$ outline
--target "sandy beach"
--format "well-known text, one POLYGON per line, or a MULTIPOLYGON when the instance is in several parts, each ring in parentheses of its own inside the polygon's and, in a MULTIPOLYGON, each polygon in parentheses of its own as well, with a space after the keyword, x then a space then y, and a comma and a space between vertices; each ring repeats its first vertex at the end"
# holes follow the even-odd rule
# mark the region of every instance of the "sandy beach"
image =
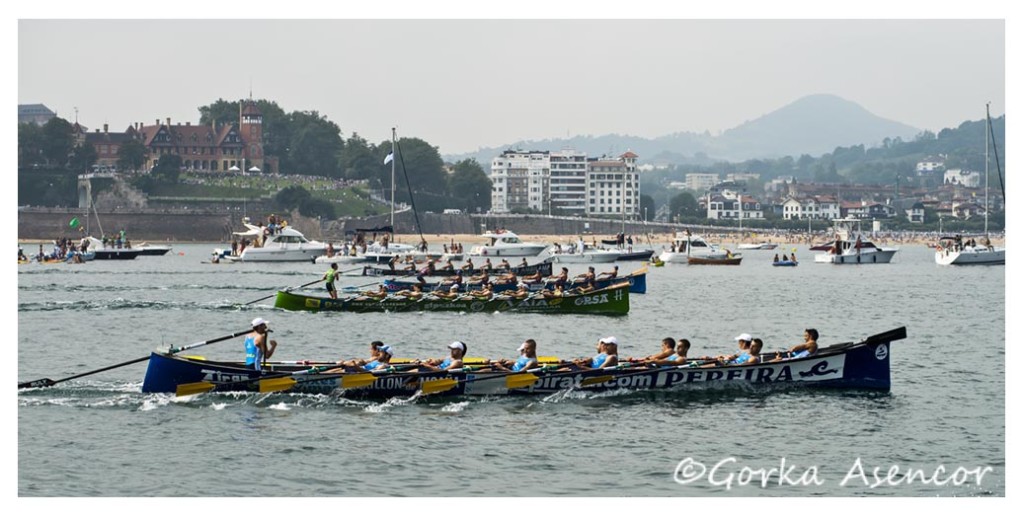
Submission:
MULTIPOLYGON (((726 245, 737 245, 741 243, 755 243, 766 242, 779 244, 785 246, 801 246, 826 243, 828 239, 825 235, 816 234, 809 238, 806 234, 784 235, 758 235, 752 239, 749 234, 742 238, 734 234, 721 234, 709 233, 700 235, 710 242, 726 245)), ((934 234, 914 234, 909 233, 889 236, 883 235, 872 239, 876 244, 889 246, 914 245, 933 246, 939 238, 934 234)), ((474 245, 486 244, 486 239, 477 234, 458 234, 452 235, 424 234, 423 238, 431 245, 461 243, 467 252, 474 245)), ((672 244, 673 236, 666 233, 646 235, 633 235, 633 247, 646 248, 649 244, 655 247, 666 246, 672 244)), ((575 239, 569 235, 531 234, 519 234, 520 240, 527 241, 567 244, 575 239)), ((415 244, 420 240, 419 234, 396 234, 395 241, 399 243, 415 244)), ((600 245, 602 239, 612 239, 615 235, 585 235, 584 239, 587 243, 600 245)), ((991 243, 996 246, 1005 246, 1004 238, 991 237, 991 243)))

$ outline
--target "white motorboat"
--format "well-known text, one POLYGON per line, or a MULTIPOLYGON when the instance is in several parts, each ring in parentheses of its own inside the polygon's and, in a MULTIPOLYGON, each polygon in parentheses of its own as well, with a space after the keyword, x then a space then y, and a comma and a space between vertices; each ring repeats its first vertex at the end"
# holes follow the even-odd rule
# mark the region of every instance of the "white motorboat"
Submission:
POLYGON ((897 248, 885 248, 877 246, 862 235, 860 229, 861 220, 853 218, 833 219, 836 240, 832 245, 817 247, 820 251, 815 257, 815 263, 853 264, 890 263, 898 250, 897 248))
POLYGON ((1005 248, 996 247, 978 243, 972 239, 965 244, 960 237, 941 237, 935 256, 936 263, 942 265, 1005 265, 1005 248))
POLYGON ((565 248, 558 246, 545 261, 564 264, 575 263, 608 263, 616 261, 622 254, 622 252, 615 250, 599 248, 586 244, 582 241, 579 241, 565 248))
POLYGON ((676 251, 664 251, 657 257, 663 262, 670 263, 674 262, 679 263, 687 263, 689 257, 712 259, 723 259, 732 257, 732 252, 709 243, 700 236, 693 236, 687 233, 681 233, 677 232, 675 237, 673 246, 676 251))
POLYGON ((777 248, 778 244, 766 242, 760 243, 752 243, 740 244, 737 246, 739 250, 772 250, 777 248))
POLYGON ((538 255, 545 250, 548 246, 547 244, 532 242, 522 242, 515 233, 505 230, 495 232, 487 232, 482 235, 485 238, 489 239, 489 243, 473 247, 468 255, 473 256, 519 257, 533 257, 538 255))
MULTIPOLYGON (((86 236, 90 243, 87 252, 94 252, 94 259, 101 260, 127 260, 134 259, 142 254, 142 250, 134 248, 108 246, 104 246, 103 241, 91 236, 86 236)), ((89 260, 89 258, 84 259, 89 260)))
MULTIPOLYGON (((226 260, 245 262, 284 262, 307 261, 312 260, 316 257, 326 254, 327 244, 317 241, 309 240, 300 232, 290 227, 285 227, 266 237, 261 247, 248 246, 237 256, 231 256, 230 250, 216 249, 213 254, 223 256, 226 260)), ((249 229, 244 232, 234 232, 235 236, 252 237, 254 241, 263 233, 263 228, 247 223, 243 224, 249 229)))

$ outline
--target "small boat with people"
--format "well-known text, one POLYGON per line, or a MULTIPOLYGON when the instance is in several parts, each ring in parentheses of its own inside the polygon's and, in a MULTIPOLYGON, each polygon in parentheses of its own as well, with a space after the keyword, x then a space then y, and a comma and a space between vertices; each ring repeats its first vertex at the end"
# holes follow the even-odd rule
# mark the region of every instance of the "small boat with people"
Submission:
POLYGON ((691 256, 687 258, 687 263, 690 265, 740 265, 742 260, 742 254, 732 254, 731 253, 724 257, 707 257, 691 256))
MULTIPOLYGON (((431 361, 394 358, 395 348, 378 341, 372 344, 374 361, 262 361, 247 366, 245 362, 209 360, 193 356, 181 356, 176 353, 212 340, 177 349, 156 351, 138 361, 149 360, 141 390, 145 393, 173 393, 181 397, 209 392, 292 392, 333 395, 345 398, 376 399, 445 396, 500 396, 545 395, 569 391, 581 392, 662 390, 666 391, 752 389, 847 389, 888 392, 891 388, 891 348, 894 342, 907 338, 905 326, 857 340, 817 347, 813 352, 767 352, 752 348, 744 361, 723 361, 721 357, 686 358, 686 348, 680 343, 675 354, 661 360, 619 358, 617 337, 601 337, 597 357, 571 360, 537 355, 537 343, 529 338, 519 347, 520 359, 514 361, 464 357, 468 346, 459 340, 448 345, 453 359, 444 367, 431 361)), ((22 388, 50 386, 57 382, 46 379, 18 384, 22 388)))
POLYGON ((815 256, 815 263, 850 264, 890 263, 897 252, 897 248, 880 247, 868 240, 861 230, 862 219, 853 218, 833 219, 836 240, 829 245, 812 247, 820 252, 815 256))
POLYGON ((327 253, 327 244, 317 241, 308 239, 300 232, 289 226, 276 227, 272 230, 268 227, 259 226, 246 222, 242 223, 248 229, 243 232, 232 233, 254 243, 246 246, 235 255, 231 249, 214 249, 214 256, 224 260, 240 262, 290 262, 309 261, 327 253))
POLYGON ((550 251, 550 255, 543 261, 562 264, 605 263, 613 262, 619 259, 622 253, 616 250, 598 248, 586 243, 580 238, 579 240, 572 242, 566 246, 556 245, 550 251))
POLYGON ((438 265, 435 260, 433 267, 427 264, 419 265, 411 270, 406 268, 407 264, 399 263, 393 268, 387 268, 372 266, 364 266, 362 276, 431 276, 450 277, 458 275, 471 275, 478 274, 486 270, 493 274, 511 272, 519 276, 526 276, 539 274, 547 276, 552 274, 553 264, 549 262, 542 262, 534 264, 528 264, 524 259, 519 265, 504 267, 497 265, 490 269, 476 266, 471 258, 463 265, 470 265, 466 268, 444 265, 438 265))
POLYGON ((977 238, 969 238, 965 240, 960 234, 955 236, 945 236, 940 238, 936 249, 935 258, 936 263, 940 265, 1005 265, 1005 248, 993 247, 987 235, 979 242, 977 238))
POLYGON ((533 242, 523 242, 514 232, 504 229, 485 232, 482 237, 488 239, 488 243, 471 248, 469 256, 514 257, 535 257, 548 248, 548 244, 533 242))
POLYGON ((360 294, 337 298, 306 295, 288 291, 279 291, 276 296, 274 307, 292 311, 340 311, 361 313, 372 312, 464 312, 469 313, 490 312, 512 312, 531 313, 625 315, 629 310, 629 282, 621 282, 606 288, 576 293, 559 289, 552 292, 529 292, 522 296, 484 291, 461 294, 457 292, 420 292, 410 295, 390 294, 382 284, 377 291, 368 291, 360 294))
MULTIPOLYGON (((515 290, 522 286, 534 292, 544 290, 553 291, 556 287, 556 281, 550 277, 535 281, 526 281, 518 276, 515 280, 502 281, 502 276, 509 273, 494 272, 487 280, 493 292, 498 293, 515 290)), ((603 273, 595 277, 593 288, 602 289, 627 280, 630 286, 629 293, 638 294, 646 294, 646 278, 648 270, 646 266, 627 275, 617 276, 617 266, 612 273, 603 273)), ((430 292, 451 289, 452 282, 422 282, 411 279, 384 279, 384 285, 388 291, 393 292, 412 289, 418 285, 424 292, 430 292)), ((474 282, 467 280, 456 285, 458 292, 469 292, 483 288, 483 281, 474 282)), ((578 277, 567 282, 565 286, 565 290, 571 290, 587 284, 584 279, 578 277)))
POLYGON ((137 248, 127 247, 123 245, 119 247, 113 244, 109 240, 106 244, 101 240, 91 236, 84 237, 90 242, 86 252, 95 252, 95 260, 132 260, 143 254, 142 250, 137 248))
POLYGON ((662 262, 669 263, 688 263, 689 257, 716 259, 731 257, 731 252, 716 245, 709 243, 702 237, 693 235, 687 230, 685 233, 681 232, 676 232, 672 245, 670 249, 661 253, 658 257, 662 262))

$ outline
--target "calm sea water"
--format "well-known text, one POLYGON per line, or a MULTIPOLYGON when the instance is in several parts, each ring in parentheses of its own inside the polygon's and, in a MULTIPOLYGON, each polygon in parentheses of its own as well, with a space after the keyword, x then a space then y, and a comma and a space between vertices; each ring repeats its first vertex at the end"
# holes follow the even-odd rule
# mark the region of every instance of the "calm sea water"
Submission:
MULTIPOLYGON (((800 342, 804 328, 818 328, 822 344, 849 341, 906 324, 910 338, 892 345, 892 393, 780 391, 568 393, 551 397, 358 402, 327 396, 212 394, 183 399, 140 392, 145 362, 18 395, 18 493, 22 496, 434 496, 438 495, 785 496, 1005 496, 1005 267, 945 268, 933 264, 931 251, 922 246, 905 246, 891 265, 842 266, 815 264, 804 245, 796 252, 804 262, 797 268, 771 268, 772 251, 747 251, 741 267, 668 266, 650 270, 647 294, 631 296, 631 313, 625 317, 506 314, 308 314, 275 310, 270 299, 247 307, 245 303, 318 278, 327 268, 310 264, 204 264, 213 245, 175 245, 172 254, 123 262, 94 262, 78 266, 29 264, 18 267, 18 381, 64 377, 147 355, 154 348, 198 342, 243 330, 254 316, 269 318, 279 344, 275 360, 362 358, 369 341, 379 339, 394 345, 402 357, 441 357, 452 339, 468 342, 471 356, 512 357, 523 338, 537 339, 540 355, 587 356, 598 337, 616 335, 623 356, 653 354, 664 336, 690 338, 695 354, 730 353, 735 335, 746 331, 764 339, 766 349, 779 349, 800 342), (923 470, 929 477, 940 464, 948 471, 992 467, 979 483, 896 482, 871 488, 873 467, 923 470), (238 473, 272 469, 275 475, 258 490, 242 487, 238 473), (699 463, 716 473, 682 484, 676 468, 683 462, 699 472, 699 463), (793 483, 768 473, 766 488, 750 472, 783 466, 793 483)), ((196 349, 195 353, 214 359, 242 359, 241 338, 196 349)), ((369 278, 344 277, 344 285, 366 284, 369 278)))

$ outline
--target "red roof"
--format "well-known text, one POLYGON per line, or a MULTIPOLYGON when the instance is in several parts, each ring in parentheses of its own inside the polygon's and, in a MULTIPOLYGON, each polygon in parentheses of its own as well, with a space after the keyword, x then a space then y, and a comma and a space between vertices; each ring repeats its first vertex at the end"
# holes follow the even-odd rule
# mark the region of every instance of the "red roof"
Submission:
POLYGON ((631 151, 632 150, 626 150, 628 151, 620 156, 620 157, 625 158, 638 158, 639 156, 631 151))

